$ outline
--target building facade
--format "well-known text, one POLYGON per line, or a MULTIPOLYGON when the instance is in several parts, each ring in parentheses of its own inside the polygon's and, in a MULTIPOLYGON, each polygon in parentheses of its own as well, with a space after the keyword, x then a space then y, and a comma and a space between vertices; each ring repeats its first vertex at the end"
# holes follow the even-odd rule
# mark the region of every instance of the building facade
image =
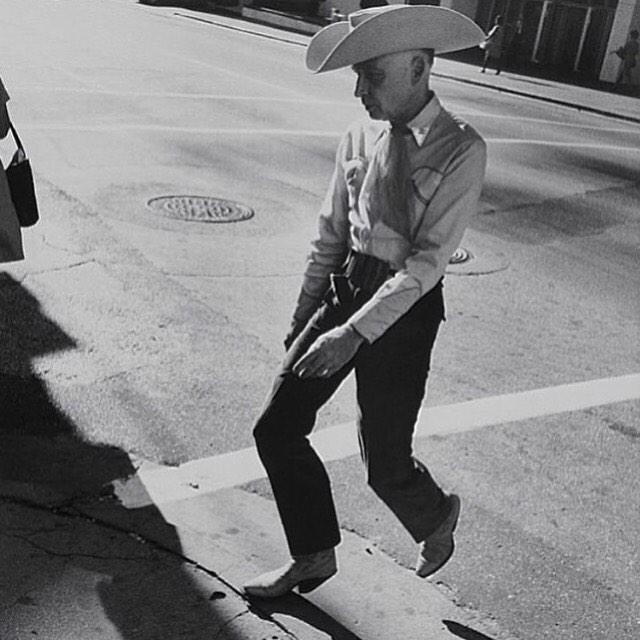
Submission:
MULTIPOLYGON (((563 74, 579 74, 585 77, 611 82, 615 82, 620 66, 620 59, 612 53, 625 43, 631 30, 640 28, 640 0, 442 0, 440 4, 460 11, 471 17, 486 30, 490 28, 496 15, 503 15, 508 26, 508 38, 511 45, 510 54, 529 62, 554 69, 563 74)), ((636 83, 640 85, 640 59, 634 74, 636 83)))
MULTIPOLYGON (((389 0, 390 3, 425 4, 437 4, 460 11, 473 19, 487 32, 491 27, 496 15, 503 15, 507 26, 507 37, 508 55, 517 57, 520 61, 542 66, 555 70, 561 75, 577 74, 585 78, 615 82, 620 68, 620 59, 611 52, 625 44, 631 29, 640 29, 640 0, 389 0)), ((327 14, 333 7, 344 15, 359 8, 359 0, 325 0, 322 4, 327 14)), ((640 59, 634 71, 634 83, 640 85, 640 59)))

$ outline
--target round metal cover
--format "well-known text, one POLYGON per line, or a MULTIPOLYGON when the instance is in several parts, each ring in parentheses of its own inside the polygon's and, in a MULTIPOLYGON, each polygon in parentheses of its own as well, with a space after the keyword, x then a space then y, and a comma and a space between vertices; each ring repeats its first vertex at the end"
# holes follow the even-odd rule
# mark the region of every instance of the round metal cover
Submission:
POLYGON ((449 260, 449 264, 462 264, 468 262, 472 257, 469 251, 459 246, 449 260))
POLYGON ((186 196, 167 196, 152 198, 147 203, 149 207, 169 217, 187 221, 218 223, 236 222, 250 219, 254 214, 253 210, 239 203, 218 198, 198 196, 186 196))

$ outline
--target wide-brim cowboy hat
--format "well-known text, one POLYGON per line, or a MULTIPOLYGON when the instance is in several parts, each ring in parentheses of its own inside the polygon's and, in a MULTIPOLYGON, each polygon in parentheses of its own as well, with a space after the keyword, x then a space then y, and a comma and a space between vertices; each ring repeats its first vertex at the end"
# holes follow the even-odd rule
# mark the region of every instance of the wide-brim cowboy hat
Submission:
POLYGON ((433 49, 436 55, 476 46, 486 38, 481 28, 468 17, 456 11, 442 7, 421 5, 391 5, 357 11, 349 15, 348 20, 328 25, 316 34, 309 43, 306 55, 306 67, 316 73, 328 71, 356 64, 391 53, 417 49, 433 49))

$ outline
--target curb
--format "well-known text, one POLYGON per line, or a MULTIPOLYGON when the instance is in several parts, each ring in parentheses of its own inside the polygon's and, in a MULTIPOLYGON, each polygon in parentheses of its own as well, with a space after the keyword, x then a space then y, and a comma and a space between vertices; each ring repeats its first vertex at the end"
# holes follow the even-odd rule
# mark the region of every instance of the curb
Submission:
POLYGON ((482 82, 447 74, 432 72, 432 76, 450 80, 474 86, 485 88, 515 96, 524 97, 552 104, 607 117, 618 119, 636 124, 640 124, 640 117, 635 117, 621 114, 611 111, 585 105, 581 103, 572 102, 517 90, 482 82))
POLYGON ((276 26, 280 28, 290 30, 303 35, 313 35, 323 28, 322 25, 309 22, 297 17, 290 16, 274 11, 254 9, 249 7, 242 7, 241 16, 249 21, 271 26, 276 26))
MULTIPOLYGON (((284 37, 281 37, 236 26, 222 22, 178 12, 174 12, 175 16, 211 25, 232 31, 258 36, 268 40, 272 40, 300 46, 306 46, 306 43, 301 42, 284 37)), ((253 24, 270 27, 274 27, 301 35, 310 35, 309 33, 298 31, 294 29, 289 29, 270 22, 257 19, 250 19, 244 18, 244 21, 253 24)))

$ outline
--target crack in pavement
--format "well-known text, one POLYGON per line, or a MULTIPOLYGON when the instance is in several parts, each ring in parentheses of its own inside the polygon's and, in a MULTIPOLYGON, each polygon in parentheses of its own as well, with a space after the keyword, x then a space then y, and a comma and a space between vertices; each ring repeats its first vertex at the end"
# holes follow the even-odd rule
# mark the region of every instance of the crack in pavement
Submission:
POLYGON ((55 267, 47 269, 37 270, 27 272, 17 281, 21 284, 25 282, 29 277, 58 272, 65 271, 91 264, 94 264, 103 268, 107 268, 105 264, 96 259, 92 258, 90 259, 84 260, 59 267, 55 267))
POLYGON ((46 233, 42 233, 40 236, 42 243, 46 246, 50 248, 70 255, 79 256, 85 254, 90 252, 88 251, 74 251, 64 246, 56 244, 48 239, 46 233))
POLYGON ((249 609, 238 613, 234 615, 228 620, 223 623, 213 637, 213 640, 221 636, 225 629, 230 625, 236 620, 250 613, 249 609))
MULTIPOLYGON (((258 606, 240 590, 218 573, 180 553, 156 541, 144 537, 134 531, 87 514, 72 505, 64 509, 42 505, 26 499, 0 495, 0 503, 17 506, 41 512, 49 513, 63 518, 80 520, 117 533, 127 535, 139 543, 147 545, 151 548, 165 553, 204 573, 211 578, 219 582, 244 602, 246 610, 235 616, 224 624, 223 627, 242 615, 252 613, 274 625, 291 640, 297 640, 297 636, 287 629, 285 625, 274 618, 269 613, 258 606)), ((93 554, 64 554, 52 552, 46 548, 42 548, 30 541, 23 540, 44 552, 55 556, 66 557, 83 557, 96 558, 93 554)), ((119 558, 111 556, 102 557, 98 556, 97 558, 107 560, 113 559, 134 560, 140 560, 143 558, 119 558)), ((9 537, 22 538, 21 536, 9 535, 9 537)))
POLYGON ((37 531, 29 535, 7 534, 0 531, 0 536, 16 539, 26 543, 30 546, 41 551, 50 556, 62 558, 72 558, 79 557, 100 560, 113 560, 132 561, 149 560, 148 556, 119 556, 110 554, 102 555, 95 553, 89 553, 75 552, 65 553, 54 550, 34 541, 31 538, 36 535, 41 535, 46 532, 37 531))

